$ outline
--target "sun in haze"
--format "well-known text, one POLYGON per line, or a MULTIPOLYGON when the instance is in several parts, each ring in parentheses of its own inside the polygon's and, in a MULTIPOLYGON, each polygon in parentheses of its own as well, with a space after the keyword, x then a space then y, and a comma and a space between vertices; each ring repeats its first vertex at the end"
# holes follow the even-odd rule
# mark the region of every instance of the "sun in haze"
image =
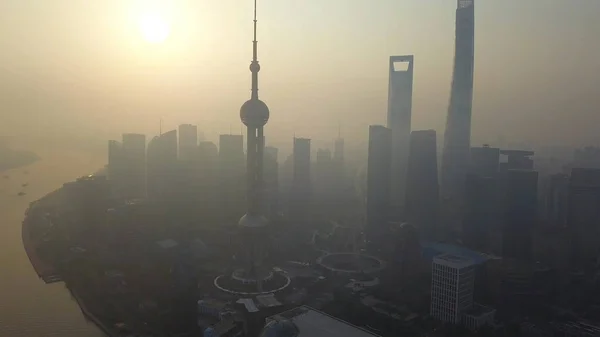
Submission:
POLYGON ((158 13, 144 13, 139 17, 138 24, 139 29, 142 36, 147 42, 152 43, 161 43, 165 41, 169 36, 170 32, 170 27, 167 21, 158 13))

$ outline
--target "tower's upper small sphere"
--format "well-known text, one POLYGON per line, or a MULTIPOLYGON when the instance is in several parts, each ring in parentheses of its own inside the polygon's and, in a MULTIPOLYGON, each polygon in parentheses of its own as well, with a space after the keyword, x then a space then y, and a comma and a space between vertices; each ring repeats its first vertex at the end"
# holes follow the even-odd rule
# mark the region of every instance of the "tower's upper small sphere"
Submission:
POLYGON ((259 72, 261 68, 260 69, 260 64, 257 62, 253 62, 251 63, 249 68, 251 72, 259 72))
POLYGON ((246 126, 253 127, 260 127, 264 126, 267 122, 269 118, 269 110, 266 104, 262 101, 258 99, 250 99, 243 104, 240 110, 240 117, 242 121, 246 126))

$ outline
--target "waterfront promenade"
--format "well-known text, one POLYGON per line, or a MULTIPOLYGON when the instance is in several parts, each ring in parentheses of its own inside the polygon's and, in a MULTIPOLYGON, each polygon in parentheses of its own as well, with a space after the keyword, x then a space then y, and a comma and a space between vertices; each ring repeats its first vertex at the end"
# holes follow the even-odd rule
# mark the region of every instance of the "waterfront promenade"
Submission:
POLYGON ((37 252, 37 248, 39 244, 40 237, 35 236, 32 230, 36 222, 44 221, 48 221, 38 214, 32 208, 36 207, 34 203, 27 211, 22 224, 22 236, 23 246, 31 264, 37 275, 39 276, 46 284, 63 281, 52 265, 42 259, 37 252))
MULTIPOLYGON (((26 252, 30 262, 37 275, 47 284, 63 281, 62 277, 49 261, 44 260, 39 254, 38 249, 38 245, 44 240, 43 229, 51 227, 51 220, 38 208, 52 204, 59 207, 61 194, 59 189, 30 204, 30 206, 25 213, 25 217, 22 224, 22 234, 23 246, 26 252)), ((108 336, 113 337, 119 336, 118 332, 111 329, 107 326, 90 311, 83 300, 74 289, 66 285, 72 297, 77 303, 86 319, 92 322, 108 336)))

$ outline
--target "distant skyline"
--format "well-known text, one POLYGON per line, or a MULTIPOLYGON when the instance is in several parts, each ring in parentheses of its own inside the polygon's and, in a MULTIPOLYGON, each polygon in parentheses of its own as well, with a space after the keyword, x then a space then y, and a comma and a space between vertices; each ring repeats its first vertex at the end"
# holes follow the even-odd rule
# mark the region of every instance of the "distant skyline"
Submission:
MULTIPOLYGON (((135 28, 135 18, 157 1, 31 1, 4 0, 0 5, 0 98, 3 108, 0 132, 6 136, 70 134, 109 138, 125 132, 157 133, 160 116, 166 131, 182 123, 198 124, 210 140, 220 133, 240 132, 239 107, 250 94, 248 67, 251 44, 251 2, 224 0, 217 2, 183 0, 169 1, 164 14, 172 20, 171 36, 163 44, 147 45, 135 28)), ((336 136, 339 121, 345 138, 367 142, 368 124, 385 124, 387 93, 387 60, 391 54, 415 54, 413 110, 413 129, 433 129, 443 135, 450 90, 454 42, 454 20, 456 1, 329 0, 259 1, 259 57, 261 61, 261 95, 275 116, 266 128, 269 144, 292 143, 292 135, 328 141, 336 136)), ((575 145, 600 142, 596 129, 600 119, 600 64, 598 39, 600 2, 591 0, 499 1, 477 1, 475 12, 475 79, 472 144, 495 140, 501 134, 508 140, 575 145)))

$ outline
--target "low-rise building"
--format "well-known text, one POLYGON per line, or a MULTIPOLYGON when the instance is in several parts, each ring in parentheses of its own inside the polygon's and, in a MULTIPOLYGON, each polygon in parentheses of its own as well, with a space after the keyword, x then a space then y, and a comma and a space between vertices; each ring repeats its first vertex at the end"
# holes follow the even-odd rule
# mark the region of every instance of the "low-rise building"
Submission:
POLYGON ((472 307, 463 314, 463 323, 468 329, 473 331, 477 330, 486 325, 492 326, 494 324, 495 314, 496 310, 492 308, 476 303, 472 307))
POLYGON ((307 306, 302 306, 297 308, 289 310, 267 318, 265 326, 260 335, 261 337, 284 336, 311 337, 375 337, 378 336, 364 329, 352 325, 339 319, 316 310, 307 306))

